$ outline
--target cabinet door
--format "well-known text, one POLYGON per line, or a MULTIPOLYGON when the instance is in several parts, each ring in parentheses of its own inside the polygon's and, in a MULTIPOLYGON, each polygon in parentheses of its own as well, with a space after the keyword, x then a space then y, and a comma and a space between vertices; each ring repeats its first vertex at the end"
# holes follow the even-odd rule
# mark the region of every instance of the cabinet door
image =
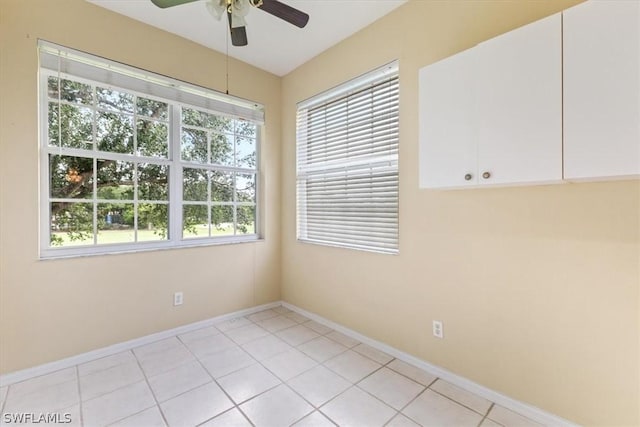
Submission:
POLYGON ((481 184, 501 184, 559 182, 562 178, 562 88, 561 83, 562 69, 561 14, 556 14, 485 42, 478 46, 478 82, 477 86, 478 102, 477 118, 478 128, 478 164, 481 184), (486 173, 490 174, 488 178, 481 177, 486 173))
POLYGON ((477 175, 475 116, 475 72, 476 52, 473 48, 445 59, 421 69, 419 75, 419 92, 420 188, 433 188, 462 187, 477 184, 477 175))
POLYGON ((564 76, 564 169, 565 179, 609 178, 640 175, 640 1, 618 0, 586 2, 563 12, 564 76))

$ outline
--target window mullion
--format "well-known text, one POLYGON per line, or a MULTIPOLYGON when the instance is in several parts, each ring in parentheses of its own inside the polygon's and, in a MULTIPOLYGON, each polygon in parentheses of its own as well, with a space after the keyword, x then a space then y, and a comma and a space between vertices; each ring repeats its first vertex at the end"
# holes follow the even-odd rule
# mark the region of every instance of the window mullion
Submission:
POLYGON ((97 244, 98 227, 97 210, 97 187, 98 183, 97 174, 97 158, 94 157, 92 160, 93 164, 92 170, 93 182, 92 198, 93 210, 93 245, 97 244))
POLYGON ((212 199, 213 177, 213 170, 206 170, 207 180, 207 200, 206 204, 207 212, 207 222, 208 236, 211 237, 213 233, 213 219, 212 215, 213 203, 212 199))
MULTIPOLYGON (((232 172, 232 199, 233 203, 232 208, 233 230, 233 234, 237 235, 238 228, 237 219, 237 211, 238 207, 237 202, 237 172, 232 172)), ((237 130, 236 127, 237 125, 234 121, 233 136, 233 153, 232 155, 234 168, 237 164, 236 153, 237 155, 237 148, 236 146, 238 142, 237 130)))
MULTIPOLYGON (((139 222, 139 217, 138 213, 139 207, 139 180, 140 182, 139 175, 139 162, 135 162, 134 165, 134 178, 133 176, 134 192, 133 206, 134 212, 134 242, 138 242, 139 234, 138 236, 139 222)), ((135 148, 135 141, 134 146, 135 148)))
MULTIPOLYGON (((262 169, 260 165, 262 157, 261 152, 261 144, 256 143, 256 162, 255 167, 258 169, 253 172, 255 187, 255 194, 253 202, 254 204, 254 232, 262 234, 264 224, 262 221, 262 217, 263 213, 261 208, 264 204, 263 202, 265 195, 262 186, 262 180, 259 175, 262 169)), ((262 128, 256 128, 256 141, 261 141, 262 128)))
MULTIPOLYGON (((49 153, 47 149, 49 142, 49 124, 48 120, 42 120, 43 125, 41 127, 40 136, 41 140, 40 147, 40 204, 41 208, 40 229, 40 247, 41 251, 50 246, 51 236, 51 203, 49 199, 50 193, 49 153)), ((47 76, 41 76, 40 83, 40 93, 41 99, 47 99, 47 76)), ((48 117, 48 102, 40 102, 40 111, 41 117, 48 117)))
POLYGON ((233 191, 232 198, 232 213, 233 221, 234 235, 238 234, 237 233, 237 207, 238 209, 237 200, 237 173, 233 172, 235 173, 232 173, 232 193, 233 191))
MULTIPOLYGON (((97 245, 98 227, 97 200, 97 193, 98 177, 96 153, 98 149, 97 130, 97 93, 96 84, 91 84, 92 98, 92 103, 90 107, 92 111, 92 139, 93 143, 92 152, 93 157, 92 162, 92 176, 93 180, 92 191, 92 216, 93 222, 92 226, 93 234, 93 244, 97 245)), ((62 93, 60 86, 61 78, 59 75, 58 80, 59 85, 58 94, 59 100, 62 93)), ((60 143, 62 140, 61 135, 59 135, 60 143)), ((58 118, 59 122, 61 121, 60 115, 58 118)))
MULTIPOLYGON (((207 221, 208 235, 210 238, 213 234, 213 219, 212 215, 213 203, 212 197, 213 179, 213 171, 214 170, 210 169, 206 171, 207 177, 207 221)), ((212 137, 212 131, 206 129, 207 147, 207 160, 208 164, 212 164, 212 155, 211 151, 212 137)))
POLYGON ((169 104, 169 116, 170 120, 169 127, 169 157, 172 162, 170 167, 169 174, 169 240, 175 245, 179 244, 182 239, 182 221, 183 211, 182 206, 183 190, 182 186, 183 176, 183 169, 181 159, 181 107, 175 104, 169 104))

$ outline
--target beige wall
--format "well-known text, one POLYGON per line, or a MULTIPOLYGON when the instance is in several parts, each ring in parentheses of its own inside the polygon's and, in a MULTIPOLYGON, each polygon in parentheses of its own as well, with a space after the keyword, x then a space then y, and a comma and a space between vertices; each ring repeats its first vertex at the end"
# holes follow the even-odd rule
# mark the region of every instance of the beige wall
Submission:
POLYGON ((575 4, 578 0, 530 1, 436 1, 414 0, 286 76, 283 80, 283 178, 282 246, 283 299, 505 394, 576 422, 591 425, 640 425, 640 284, 639 261, 640 181, 454 191, 418 190, 418 69, 489 38, 575 4), (297 243, 295 230, 295 103, 396 58, 400 60, 401 99, 400 184, 400 255, 390 256, 297 243), (431 336, 431 319, 444 321, 445 340, 437 340, 431 336))
POLYGON ((38 197, 37 42, 40 38, 218 90, 225 89, 225 57, 195 44, 80 0, 0 0, 0 295, 0 372, 7 373, 243 308, 278 300, 280 296, 280 150, 281 78, 232 60, 230 93, 266 104, 267 119, 262 155, 264 242, 129 254, 43 261, 38 261, 38 197), (179 290, 184 292, 184 306, 172 307, 172 294, 179 290))

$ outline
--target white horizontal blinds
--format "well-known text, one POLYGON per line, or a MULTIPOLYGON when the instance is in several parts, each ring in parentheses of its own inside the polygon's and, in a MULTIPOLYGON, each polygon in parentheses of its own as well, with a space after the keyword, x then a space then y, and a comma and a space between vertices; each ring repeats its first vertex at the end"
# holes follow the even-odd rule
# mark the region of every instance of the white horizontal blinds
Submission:
POLYGON ((399 87, 397 63, 393 63, 298 105, 297 128, 297 213, 298 239, 303 241, 396 254, 398 247, 398 183, 399 87))
POLYGON ((232 117, 250 120, 258 124, 264 124, 264 109, 260 104, 216 92, 161 75, 135 68, 130 66, 44 41, 39 41, 39 53, 40 67, 58 73, 68 74, 73 76, 101 82, 123 89, 129 90, 217 112, 232 117))

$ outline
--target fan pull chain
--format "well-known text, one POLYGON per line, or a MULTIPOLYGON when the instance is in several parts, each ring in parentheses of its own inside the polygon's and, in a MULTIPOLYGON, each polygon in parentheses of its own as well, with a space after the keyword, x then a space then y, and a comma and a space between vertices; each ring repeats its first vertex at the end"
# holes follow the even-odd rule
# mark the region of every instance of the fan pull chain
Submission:
POLYGON ((225 31, 225 35, 226 43, 225 42, 226 50, 225 64, 226 70, 226 93, 228 96, 229 92, 229 31, 225 31))
POLYGON ((61 92, 62 88, 61 81, 61 57, 62 53, 58 49, 57 80, 57 85, 58 97, 57 101, 58 117, 58 144, 59 156, 62 156, 62 122, 61 99, 62 95, 61 92))

